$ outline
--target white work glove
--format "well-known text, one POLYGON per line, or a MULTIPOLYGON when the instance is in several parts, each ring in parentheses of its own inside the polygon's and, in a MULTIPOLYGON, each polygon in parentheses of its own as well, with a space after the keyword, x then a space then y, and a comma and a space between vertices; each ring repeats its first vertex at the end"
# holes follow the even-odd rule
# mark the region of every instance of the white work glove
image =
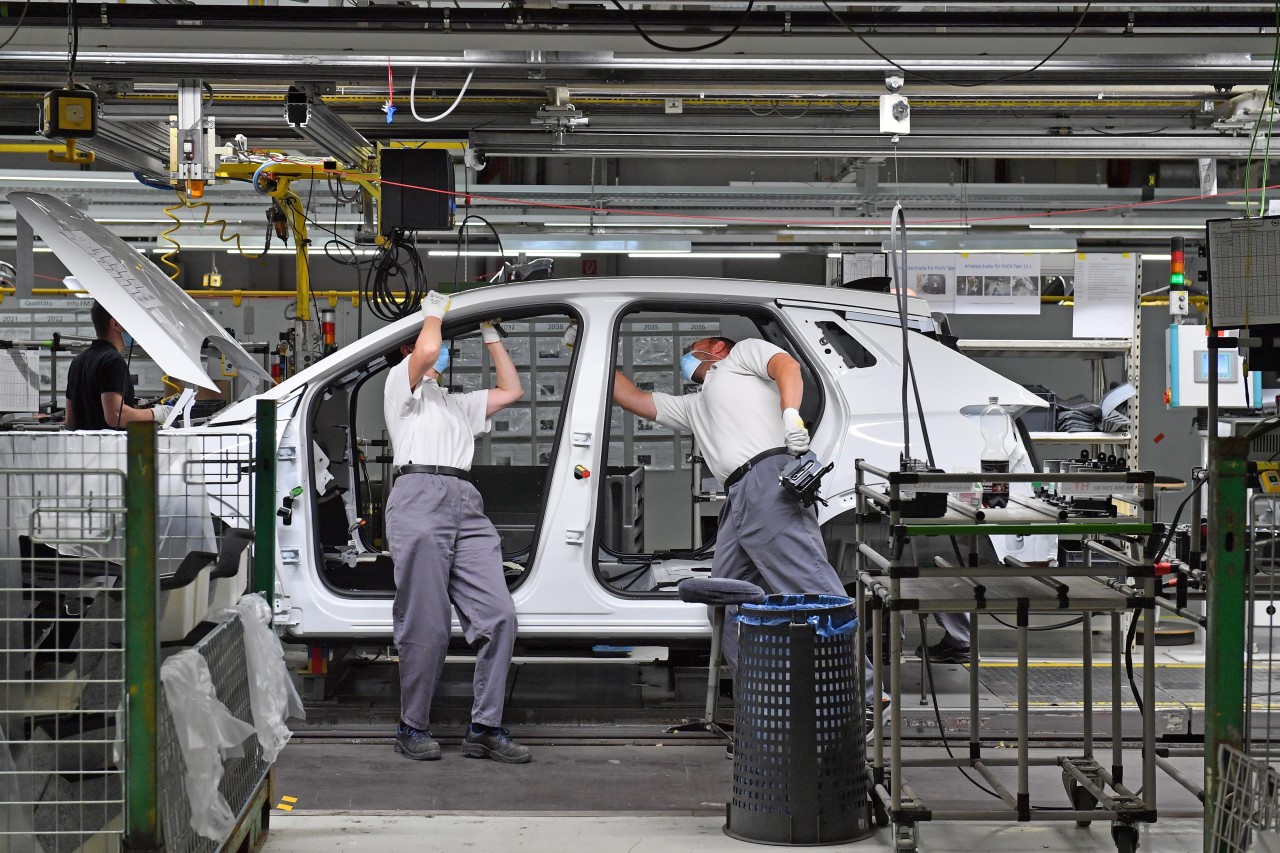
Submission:
POLYGON ((151 409, 155 423, 162 425, 166 422, 172 411, 173 407, 169 405, 161 404, 156 404, 151 409))
POLYGON ((782 413, 782 417, 784 440, 788 451, 798 455, 807 452, 810 446, 810 435, 798 411, 794 408, 787 408, 782 413))
POLYGON ((578 334, 578 326, 576 322, 571 322, 568 328, 562 338, 562 345, 567 349, 572 351, 576 345, 578 334))
POLYGON ((450 302, 450 298, 436 291, 432 290, 426 296, 421 303, 421 309, 424 319, 433 317, 441 320, 448 309, 450 302))
POLYGON ((500 318, 494 318, 493 320, 480 322, 480 327, 483 343, 486 344, 501 343, 502 337, 495 327, 495 323, 500 322, 500 318))

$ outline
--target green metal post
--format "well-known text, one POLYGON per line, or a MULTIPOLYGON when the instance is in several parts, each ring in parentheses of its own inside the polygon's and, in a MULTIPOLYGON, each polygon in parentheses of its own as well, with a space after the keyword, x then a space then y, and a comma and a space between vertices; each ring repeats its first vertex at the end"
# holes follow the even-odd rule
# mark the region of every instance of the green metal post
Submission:
POLYGON ((269 605, 273 605, 275 584, 276 476, 276 404, 274 400, 258 399, 256 408, 255 513, 253 590, 263 593, 269 605))
POLYGON ((157 851, 162 849, 158 816, 158 578, 156 569, 157 516, 156 428, 153 423, 131 423, 127 429, 127 474, 125 484, 125 524, 126 546, 125 581, 125 670, 127 703, 125 848, 130 851, 157 851))
POLYGON ((1212 825, 1219 784, 1218 751, 1222 743, 1244 748, 1244 677, 1246 630, 1246 552, 1247 500, 1246 477, 1247 438, 1210 438, 1209 480, 1207 641, 1205 667, 1206 690, 1205 769, 1205 853, 1217 853, 1208 832, 1212 825))

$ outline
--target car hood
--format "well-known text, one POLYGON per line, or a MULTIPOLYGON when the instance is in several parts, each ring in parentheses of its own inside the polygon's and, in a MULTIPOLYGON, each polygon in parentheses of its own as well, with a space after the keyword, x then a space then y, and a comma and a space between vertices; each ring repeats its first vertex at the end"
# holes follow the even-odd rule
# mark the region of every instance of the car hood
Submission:
POLYGON ((41 193, 9 193, 7 199, 86 290, 129 332, 163 371, 177 381, 216 391, 218 386, 201 365, 201 350, 206 339, 244 378, 271 383, 270 374, 198 304, 149 260, 107 229, 60 199, 41 193))

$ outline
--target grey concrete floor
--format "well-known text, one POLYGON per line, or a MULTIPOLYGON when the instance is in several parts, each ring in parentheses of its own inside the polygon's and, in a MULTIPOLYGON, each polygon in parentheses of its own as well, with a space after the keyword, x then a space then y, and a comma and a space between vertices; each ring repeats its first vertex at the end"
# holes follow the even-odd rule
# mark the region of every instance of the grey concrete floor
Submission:
MULTIPOLYGON (((388 739, 357 742, 293 742, 277 763, 275 797, 295 797, 292 812, 275 811, 267 851, 370 851, 553 850, 561 853, 627 851, 715 851, 752 849, 722 834, 726 802, 732 786, 733 763, 724 758, 723 747, 709 740, 661 740, 649 743, 556 743, 536 736, 530 740, 536 758, 530 765, 510 766, 462 757, 455 739, 446 739, 441 762, 411 762, 393 753, 388 739)), ((1072 823, 1005 824, 950 822, 920 826, 920 851, 1073 851, 1114 849, 1106 821, 1081 830, 1072 823)), ((959 809, 991 808, 993 801, 951 768, 911 769, 906 777, 931 808, 959 809)), ((1142 851, 1177 853, 1201 849, 1201 822, 1194 819, 1165 819, 1142 829, 1142 851)), ((1053 808, 1067 804, 1057 768, 1032 768, 1032 805, 1053 808)), ((1157 786, 1159 808, 1194 813, 1200 804, 1188 793, 1162 774, 1157 786)), ((892 850, 890 830, 880 830, 872 839, 831 849, 892 850)), ((1178 768, 1192 778, 1200 776, 1199 760, 1177 759, 1178 768)), ((942 748, 918 747, 907 751, 913 757, 941 757, 942 748)), ((1137 777, 1137 754, 1126 753, 1126 774, 1137 777)), ((1035 755, 1076 754, 1067 748, 1035 751, 1035 755)), ((1006 783, 1014 787, 1013 771, 1008 769, 1006 783)))
MULTIPOLYGON (((397 814, 312 812, 273 817, 271 834, 264 853, 316 853, 377 851, 381 853, 454 853, 458 851, 547 851, 551 853, 720 853, 767 849, 724 836, 722 816, 623 815, 397 814)), ((1072 824, 969 824, 950 823, 924 826, 920 835, 920 850, 930 853, 1028 853, 1032 851, 1105 851, 1114 849, 1106 826, 1078 829, 1072 824)), ((1197 853, 1203 848, 1200 821, 1176 820, 1141 828, 1140 853, 1197 853)), ((833 851, 893 851, 891 834, 885 829, 860 842, 821 848, 833 851)))

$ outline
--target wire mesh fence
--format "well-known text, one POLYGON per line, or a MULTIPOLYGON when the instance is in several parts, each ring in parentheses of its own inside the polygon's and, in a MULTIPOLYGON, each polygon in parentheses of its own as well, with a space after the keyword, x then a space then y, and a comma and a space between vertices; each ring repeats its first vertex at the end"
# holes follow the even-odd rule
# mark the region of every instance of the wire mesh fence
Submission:
MULTIPOLYGON (((218 698, 234 716, 243 721, 252 723, 249 688, 245 667, 244 629, 238 617, 219 625, 194 647, 207 661, 218 698)), ((213 853, 220 848, 218 843, 193 831, 190 823, 191 805, 184 785, 170 784, 161 786, 158 803, 163 827, 166 853, 213 853)), ((251 737, 242 744, 242 755, 229 756, 224 762, 224 771, 217 788, 237 815, 249 801, 269 769, 257 737, 251 737)), ((186 768, 171 714, 161 690, 159 716, 159 775, 162 780, 178 780, 184 777, 186 768)))
POLYGON ((1280 654, 1280 494, 1255 493, 1250 499, 1249 506, 1247 624, 1245 690, 1245 743, 1253 745, 1249 754, 1267 764, 1280 763, 1280 721, 1273 718, 1280 709, 1280 663, 1277 659, 1280 654))
POLYGON ((1223 745, 1219 754, 1220 779, 1209 833, 1211 845, 1206 848, 1217 853, 1239 853, 1275 849, 1271 846, 1254 846, 1260 835, 1268 834, 1273 842, 1280 842, 1280 774, 1263 759, 1252 757, 1228 745, 1223 745))
MULTIPOLYGON (((120 849, 125 826, 125 643, 158 641, 131 630, 125 600, 127 577, 144 567, 126 566, 126 436, 118 432, 40 433, 0 432, 0 848, 18 853, 67 853, 89 848, 107 853, 120 849)), ((245 533, 252 528, 253 447, 251 435, 175 432, 157 436, 157 558, 152 570, 160 577, 161 640, 176 644, 190 643, 208 628, 211 610, 234 602, 249 584, 245 533)))

